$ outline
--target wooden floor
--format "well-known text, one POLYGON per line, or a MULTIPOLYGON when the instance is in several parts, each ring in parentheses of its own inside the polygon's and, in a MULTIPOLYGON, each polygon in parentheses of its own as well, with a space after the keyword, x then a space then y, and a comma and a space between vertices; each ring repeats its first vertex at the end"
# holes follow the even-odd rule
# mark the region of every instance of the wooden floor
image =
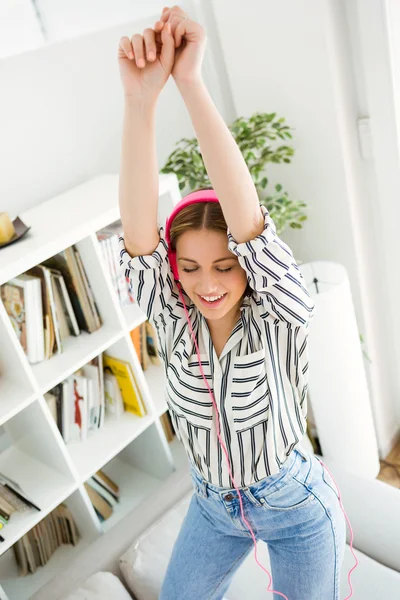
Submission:
POLYGON ((385 482, 388 484, 400 489, 400 441, 394 446, 394 447, 385 460, 389 463, 393 464, 394 466, 385 465, 384 461, 380 460, 381 468, 377 479, 385 482))

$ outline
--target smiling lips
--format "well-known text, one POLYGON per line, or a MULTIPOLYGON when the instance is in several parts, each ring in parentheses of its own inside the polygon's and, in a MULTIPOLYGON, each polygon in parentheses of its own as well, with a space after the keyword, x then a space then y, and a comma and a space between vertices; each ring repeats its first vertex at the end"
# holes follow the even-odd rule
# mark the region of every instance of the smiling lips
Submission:
POLYGON ((214 306, 214 307, 218 306, 222 303, 224 299, 227 294, 226 293, 220 296, 202 296, 198 295, 202 303, 207 306, 214 306))

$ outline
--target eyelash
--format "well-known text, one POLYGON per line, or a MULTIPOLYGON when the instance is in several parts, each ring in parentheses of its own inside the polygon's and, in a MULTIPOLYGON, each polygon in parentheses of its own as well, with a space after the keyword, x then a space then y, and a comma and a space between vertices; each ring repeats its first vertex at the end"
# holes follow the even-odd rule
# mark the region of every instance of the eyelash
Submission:
MULTIPOLYGON (((228 268, 224 270, 218 269, 216 270, 221 273, 226 273, 232 270, 232 267, 228 268)), ((185 268, 183 268, 183 271, 187 273, 192 273, 198 270, 197 268, 195 269, 190 270, 185 268)))

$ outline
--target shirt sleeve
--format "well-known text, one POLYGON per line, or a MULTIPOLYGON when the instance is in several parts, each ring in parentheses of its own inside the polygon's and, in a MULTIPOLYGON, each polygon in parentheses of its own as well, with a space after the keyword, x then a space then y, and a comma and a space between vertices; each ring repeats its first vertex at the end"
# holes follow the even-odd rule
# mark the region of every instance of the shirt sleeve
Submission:
POLYGON ((160 319, 165 325, 165 320, 169 317, 180 317, 183 312, 183 305, 179 297, 179 291, 174 280, 168 257, 168 248, 163 227, 159 227, 159 233, 160 237, 159 242, 152 254, 131 257, 126 248, 123 235, 119 237, 120 265, 131 284, 131 292, 135 301, 151 322, 160 319))
POLYGON ((261 234, 248 242, 236 243, 228 227, 228 249, 238 257, 239 263, 246 272, 249 285, 259 296, 265 308, 281 321, 297 325, 308 326, 315 312, 315 302, 310 296, 303 277, 289 247, 276 235, 276 227, 265 205, 260 205, 264 218, 264 228, 261 234))

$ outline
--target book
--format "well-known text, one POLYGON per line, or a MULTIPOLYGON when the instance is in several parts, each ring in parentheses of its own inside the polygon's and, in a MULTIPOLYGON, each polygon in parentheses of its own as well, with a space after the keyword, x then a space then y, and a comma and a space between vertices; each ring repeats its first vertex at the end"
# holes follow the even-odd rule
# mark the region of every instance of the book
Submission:
POLYGON ((90 333, 95 330, 95 325, 90 306, 80 272, 76 259, 76 253, 72 248, 68 248, 47 260, 43 261, 43 265, 53 268, 61 272, 67 289, 79 329, 90 333))
POLYGON ((119 498, 120 494, 119 486, 109 477, 108 477, 104 471, 100 469, 100 470, 93 474, 93 478, 104 487, 117 498, 119 498))
POLYGON ((100 397, 99 416, 98 427, 100 428, 104 425, 105 411, 105 388, 104 381, 103 360, 103 356, 101 353, 90 362, 98 367, 99 379, 100 397))
POLYGON ((19 574, 24 577, 30 573, 35 573, 37 569, 47 564, 57 549, 64 544, 69 544, 76 545, 80 537, 79 531, 73 516, 68 506, 61 504, 17 541, 12 546, 16 560, 19 567, 19 574))
POLYGON ((70 336, 70 330, 68 321, 64 310, 63 301, 60 288, 54 270, 50 270, 51 281, 55 306, 55 312, 57 317, 58 327, 60 342, 61 352, 62 350, 62 342, 70 336))
POLYGON ((51 314, 51 318, 53 323, 55 339, 55 343, 52 349, 52 355, 56 353, 62 353, 62 344, 61 339, 59 317, 57 312, 57 308, 55 300, 52 279, 51 270, 42 265, 38 265, 38 268, 43 270, 45 280, 47 289, 50 307, 51 314))
POLYGON ((104 257, 104 261, 108 268, 113 287, 118 295, 120 303, 123 306, 131 304, 133 300, 132 296, 128 293, 128 285, 123 271, 120 267, 119 237, 122 231, 122 222, 119 220, 102 229, 97 235, 102 251, 104 257))
POLYGON ((62 425, 61 432, 65 443, 68 443, 72 437, 71 432, 73 428, 73 421, 72 414, 73 410, 72 393, 72 383, 68 378, 61 383, 62 389, 61 395, 62 411, 62 425))
POLYGON ((120 418, 124 411, 124 404, 121 391, 118 384, 117 378, 113 374, 110 367, 104 367, 104 375, 105 397, 105 403, 107 412, 111 414, 116 418, 120 418))
POLYGON ((141 417, 147 414, 146 408, 142 400, 138 386, 134 377, 130 363, 103 353, 103 363, 105 367, 109 367, 112 373, 116 378, 121 392, 124 404, 125 410, 141 417))
POLYGON ((92 504, 96 510, 101 516, 105 520, 109 518, 113 513, 112 506, 94 489, 85 481, 84 486, 88 494, 90 500, 92 504))
POLYGON ((75 246, 72 246, 79 272, 84 286, 87 299, 88 299, 91 311, 91 315, 94 320, 94 331, 100 328, 102 324, 98 308, 91 286, 84 267, 81 256, 79 252, 75 246))
POLYGON ((146 347, 150 362, 155 365, 160 365, 161 363, 158 353, 157 346, 157 339, 156 334, 153 327, 149 321, 145 321, 146 343, 146 347))
POLYGON ((141 333, 140 328, 140 327, 141 326, 138 326, 130 332, 130 336, 134 346, 136 353, 137 356, 142 367, 141 347, 140 340, 141 333))
POLYGON ((52 316, 50 298, 47 279, 45 275, 45 267, 38 265, 26 271, 31 274, 41 279, 42 302, 43 310, 43 323, 45 343, 45 359, 51 358, 56 350, 56 343, 54 325, 52 316))
POLYGON ((117 498, 103 486, 97 481, 92 477, 87 480, 88 485, 89 485, 95 490, 107 501, 110 506, 114 506, 118 504, 119 503, 119 499, 117 498))
POLYGON ((66 400, 68 403, 69 433, 69 441, 78 440, 84 441, 87 437, 88 417, 87 409, 88 405, 88 391, 87 378, 81 375, 73 374, 67 378, 70 382, 69 391, 69 399, 63 399, 64 403, 66 400))
POLYGON ((0 492, 3 497, 18 510, 25 510, 24 505, 34 508, 39 511, 41 510, 29 497, 16 482, 4 474, 0 472, 0 492), (9 496, 5 496, 8 491, 9 496), (1 488, 2 485, 5 488, 1 488), (22 501, 22 504, 18 501, 22 501))
POLYGON ((14 505, 10 503, 7 499, 6 494, 2 494, 2 490, 0 487, 0 512, 6 522, 8 522, 9 519, 12 514, 17 510, 14 505))
POLYGON ((75 336, 79 336, 80 332, 79 326, 74 312, 72 304, 63 275, 60 271, 53 269, 54 277, 57 284, 59 288, 63 306, 63 310, 69 327, 70 333, 75 336))
POLYGON ((88 380, 88 423, 89 429, 97 429, 99 425, 100 414, 101 412, 100 384, 99 367, 93 364, 86 364, 82 369, 84 375, 88 380))
POLYGON ((145 322, 140 325, 140 353, 142 361, 141 365, 144 372, 147 369, 150 363, 150 359, 147 348, 147 339, 146 326, 145 322))
POLYGON ((73 247, 64 249, 64 253, 78 292, 78 296, 87 325, 86 330, 89 334, 96 330, 96 325, 83 280, 79 266, 76 258, 76 254, 73 247))
POLYGON ((8 315, 19 340, 28 358, 29 362, 33 364, 40 361, 44 360, 44 345, 43 312, 41 282, 39 278, 25 273, 14 278, 5 284, 1 286, 1 297, 8 315))

